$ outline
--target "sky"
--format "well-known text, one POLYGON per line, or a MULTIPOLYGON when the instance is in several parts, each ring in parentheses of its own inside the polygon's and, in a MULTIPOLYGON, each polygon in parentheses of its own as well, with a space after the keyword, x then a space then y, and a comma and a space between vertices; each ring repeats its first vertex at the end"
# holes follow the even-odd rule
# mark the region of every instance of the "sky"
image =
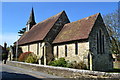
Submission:
POLYGON ((37 23, 42 21, 52 16, 53 16, 62 11, 65 10, 70 21, 71 22, 76 21, 83 18, 87 17, 91 15, 93 15, 97 13, 102 13, 100 14, 105 15, 114 12, 118 7, 118 3, 116 2, 2 2, 2 25, 0 25, 2 30, 2 33, 0 33, 0 39, 2 39, 2 42, 1 40, 0 45, 3 45, 4 42, 7 42, 9 46, 10 45, 14 45, 13 44, 17 39, 18 31, 26 26, 26 24, 29 18, 32 7, 34 8, 35 21, 37 22, 37 23))

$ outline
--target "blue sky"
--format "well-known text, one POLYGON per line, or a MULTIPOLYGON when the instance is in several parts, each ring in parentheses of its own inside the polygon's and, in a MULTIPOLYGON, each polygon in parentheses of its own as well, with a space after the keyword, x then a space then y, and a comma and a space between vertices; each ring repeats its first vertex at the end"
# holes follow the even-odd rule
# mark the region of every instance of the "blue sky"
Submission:
POLYGON ((118 8, 118 3, 116 2, 3 2, 2 5, 2 34, 1 33, 0 35, 2 35, 2 41, 0 44, 3 44, 3 42, 7 42, 8 44, 9 45, 13 43, 17 38, 17 32, 21 29, 26 26, 26 22, 28 21, 32 6, 34 9, 35 15, 35 19, 37 23, 46 19, 64 10, 65 10, 71 22, 76 21, 85 17, 87 17, 91 15, 95 14, 99 12, 103 15, 113 12, 118 8))

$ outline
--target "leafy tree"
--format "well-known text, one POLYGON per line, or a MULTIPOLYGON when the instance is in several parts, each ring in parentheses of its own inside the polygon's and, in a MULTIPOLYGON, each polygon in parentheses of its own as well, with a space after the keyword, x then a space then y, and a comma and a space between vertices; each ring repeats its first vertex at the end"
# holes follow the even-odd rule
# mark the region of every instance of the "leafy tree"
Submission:
POLYGON ((118 16, 119 17, 118 13, 119 14, 118 10, 117 10, 113 12, 103 16, 105 24, 106 24, 110 38, 111 42, 111 49, 112 53, 116 54, 120 54, 120 26, 119 22, 120 24, 119 20, 118 16))
POLYGON ((26 28, 21 28, 23 29, 18 31, 20 32, 17 32, 21 35, 18 36, 22 36, 26 30, 26 28))

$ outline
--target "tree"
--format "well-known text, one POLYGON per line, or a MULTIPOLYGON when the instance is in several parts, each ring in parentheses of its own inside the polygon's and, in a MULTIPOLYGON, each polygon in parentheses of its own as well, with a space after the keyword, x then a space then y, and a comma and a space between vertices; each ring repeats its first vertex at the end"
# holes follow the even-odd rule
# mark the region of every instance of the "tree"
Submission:
POLYGON ((22 36, 26 30, 26 28, 22 28, 22 30, 19 30, 18 34, 21 34, 18 36, 22 36))
POLYGON ((120 10, 117 10, 113 12, 105 15, 103 17, 105 23, 107 27, 110 38, 111 44, 111 49, 112 53, 116 54, 120 54, 120 26, 119 22, 120 24, 119 20, 120 22, 119 18, 119 14, 118 16, 119 12, 118 11, 120 10))

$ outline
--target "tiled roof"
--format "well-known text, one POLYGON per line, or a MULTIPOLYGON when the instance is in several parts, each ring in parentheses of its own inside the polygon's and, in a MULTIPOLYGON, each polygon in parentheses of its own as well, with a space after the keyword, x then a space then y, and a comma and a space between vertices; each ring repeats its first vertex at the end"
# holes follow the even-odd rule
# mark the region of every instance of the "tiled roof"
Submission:
POLYGON ((27 43, 38 41, 39 41, 43 40, 46 36, 47 34, 53 26, 58 19, 64 11, 63 11, 59 13, 58 14, 47 19, 39 23, 38 23, 31 28, 30 31, 26 32, 22 35, 18 41, 18 44, 21 45, 27 43))
POLYGON ((88 38, 93 26, 94 26, 94 24, 99 14, 100 16, 100 13, 98 13, 96 14, 88 17, 87 17, 77 21, 71 23, 65 24, 63 28, 62 29, 53 42, 54 43, 59 43, 71 41, 83 39, 87 39, 88 38))

